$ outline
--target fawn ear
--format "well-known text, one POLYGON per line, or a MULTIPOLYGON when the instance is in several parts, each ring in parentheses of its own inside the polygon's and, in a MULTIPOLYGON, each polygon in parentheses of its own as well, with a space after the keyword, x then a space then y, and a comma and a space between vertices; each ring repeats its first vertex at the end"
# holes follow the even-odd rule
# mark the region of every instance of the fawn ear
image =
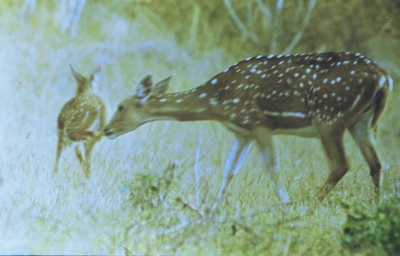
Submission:
POLYGON ((97 67, 95 71, 93 73, 90 78, 91 80, 92 81, 96 83, 98 83, 100 79, 101 68, 99 67, 97 67))
POLYGON ((138 84, 136 94, 139 98, 143 99, 147 97, 151 94, 152 88, 152 75, 150 74, 141 80, 142 81, 138 84))
POLYGON ((153 89, 153 93, 156 95, 164 94, 167 91, 169 83, 172 77, 172 75, 159 82, 155 85, 153 89))
POLYGON ((85 81, 85 77, 76 71, 74 67, 70 64, 70 66, 72 73, 74 77, 78 83, 79 84, 80 84, 85 81))

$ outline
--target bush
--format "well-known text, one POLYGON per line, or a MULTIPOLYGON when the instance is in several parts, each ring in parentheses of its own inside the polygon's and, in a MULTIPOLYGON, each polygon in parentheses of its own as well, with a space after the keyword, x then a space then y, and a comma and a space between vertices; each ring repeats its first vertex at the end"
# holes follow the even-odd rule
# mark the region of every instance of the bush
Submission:
POLYGON ((138 209, 141 211, 148 209, 154 208, 160 206, 161 201, 165 203, 165 199, 168 195, 170 191, 170 187, 173 181, 174 177, 174 171, 177 165, 171 162, 168 167, 164 169, 161 175, 154 174, 138 173, 135 175, 133 180, 123 181, 120 187, 120 191, 127 195, 126 199, 133 207, 138 209))
POLYGON ((374 247, 390 255, 398 255, 400 252, 400 197, 397 196, 385 201, 374 210, 368 209, 365 205, 361 205, 357 203, 349 202, 341 203, 347 210, 347 221, 343 226, 344 235, 342 242, 345 248, 354 251, 374 247))

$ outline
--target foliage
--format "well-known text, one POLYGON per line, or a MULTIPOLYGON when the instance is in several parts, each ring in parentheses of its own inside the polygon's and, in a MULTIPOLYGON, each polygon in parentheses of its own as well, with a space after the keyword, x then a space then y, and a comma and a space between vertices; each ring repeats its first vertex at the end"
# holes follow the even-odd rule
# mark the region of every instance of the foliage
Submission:
POLYGON ((125 1, 125 5, 121 9, 130 17, 136 18, 138 11, 146 13, 157 23, 161 23, 169 30, 174 33, 179 42, 201 51, 213 46, 218 45, 235 55, 248 55, 264 53, 286 53, 282 51, 297 52, 335 50, 365 52, 365 44, 367 40, 379 34, 400 37, 400 22, 398 18, 400 14, 400 8, 395 8, 399 1, 359 0, 348 0, 316 1, 315 6, 309 7, 314 4, 312 0, 283 1, 279 0, 258 0, 244 1, 236 0, 214 1, 200 1, 190 0, 186 1, 164 0, 140 1, 125 1), (293 47, 289 47, 299 35, 299 41, 293 47), (230 12, 227 3, 232 7, 230 12), (238 19, 242 24, 238 26, 238 19))
POLYGON ((134 179, 127 181, 128 180, 123 181, 120 190, 122 189, 128 193, 128 200, 136 210, 137 209, 140 211, 147 210, 159 206, 164 200, 168 195, 171 184, 173 180, 174 174, 174 169, 176 168, 176 164, 172 163, 164 170, 164 174, 161 176, 154 174, 138 173, 134 175, 134 179))
POLYGON ((347 209, 347 221, 344 225, 343 229, 344 233, 343 241, 343 245, 351 251, 362 249, 360 248, 376 247, 390 255, 394 255, 400 252, 400 197, 395 196, 379 205, 375 210, 368 209, 365 205, 361 205, 357 203, 350 202, 341 204, 347 209))
POLYGON ((129 190, 129 195, 128 197, 131 202, 133 206, 140 206, 141 210, 144 208, 152 208, 158 205, 159 200, 158 195, 159 190, 162 183, 162 178, 156 175, 150 174, 145 174, 139 173, 135 175, 134 180, 128 181, 124 180, 120 189, 123 190, 129 190))

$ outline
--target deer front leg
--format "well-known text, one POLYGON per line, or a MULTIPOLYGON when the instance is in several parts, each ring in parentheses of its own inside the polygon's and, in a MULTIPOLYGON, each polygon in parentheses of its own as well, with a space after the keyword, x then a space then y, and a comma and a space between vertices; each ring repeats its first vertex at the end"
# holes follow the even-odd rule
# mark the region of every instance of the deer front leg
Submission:
POLYGON ((211 214, 215 211, 218 205, 222 200, 225 194, 226 189, 233 177, 237 174, 241 167, 252 145, 252 139, 249 137, 236 137, 233 147, 225 164, 223 181, 218 195, 216 200, 211 210, 211 214))
POLYGON ((260 149, 263 161, 272 178, 273 181, 276 188, 276 191, 280 199, 284 203, 289 203, 290 199, 286 191, 281 185, 279 181, 278 174, 280 167, 278 157, 274 148, 273 142, 272 135, 271 131, 267 128, 259 127, 253 130, 253 134, 260 149))
POLYGON ((96 132, 95 131, 79 129, 73 128, 75 129, 69 129, 68 132, 68 138, 73 141, 77 141, 76 142, 89 140, 95 137, 96 136, 96 132))

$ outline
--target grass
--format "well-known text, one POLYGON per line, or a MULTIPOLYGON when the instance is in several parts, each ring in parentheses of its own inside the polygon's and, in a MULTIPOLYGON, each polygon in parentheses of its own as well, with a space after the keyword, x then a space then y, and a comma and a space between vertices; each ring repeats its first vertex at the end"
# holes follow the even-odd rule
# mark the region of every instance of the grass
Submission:
MULTIPOLYGON (((99 65, 102 69, 100 87, 112 114, 119 101, 135 91, 135 84, 151 71, 159 81, 174 72, 170 91, 178 91, 194 87, 235 62, 220 49, 195 57, 189 50, 178 46, 168 34, 145 18, 132 22, 111 13, 100 5, 92 4, 93 9, 82 17, 77 37, 73 39, 61 32, 55 18, 59 13, 51 13, 44 5, 39 5, 34 16, 29 19, 21 16, 13 6, 2 10, 0 17, 0 35, 2 47, 0 51, 0 114, 1 118, 0 127, 0 254, 121 254, 129 252, 136 254, 221 254, 244 255, 252 254, 285 255, 350 255, 340 244, 346 214, 339 201, 350 199, 365 202, 373 208, 373 187, 365 164, 349 135, 345 137, 352 169, 323 203, 315 204, 314 197, 329 173, 318 140, 284 136, 275 139, 282 166, 280 178, 295 202, 287 207, 280 204, 268 175, 263 169, 257 149, 253 148, 242 169, 232 182, 216 217, 209 219, 200 218, 199 214, 207 211, 215 199, 221 182, 224 163, 233 142, 233 136, 217 123, 207 122, 180 123, 162 122, 148 124, 114 141, 104 140, 97 145, 94 154, 92 179, 86 180, 71 149, 60 163, 60 170, 56 178, 52 176, 56 147, 56 118, 64 103, 74 95, 76 86, 67 63, 73 64, 84 74, 89 74, 99 65), (174 176, 167 187, 166 172, 171 162, 177 162, 173 170, 174 176), (195 182, 195 168, 200 172, 200 184, 195 182), (106 17, 107 22, 99 24, 99 17, 106 17)), ((392 96, 391 104, 382 119, 378 142, 378 149, 386 165, 383 192, 389 198, 398 192, 399 180, 397 146, 399 142, 395 120, 397 104, 392 96)))

